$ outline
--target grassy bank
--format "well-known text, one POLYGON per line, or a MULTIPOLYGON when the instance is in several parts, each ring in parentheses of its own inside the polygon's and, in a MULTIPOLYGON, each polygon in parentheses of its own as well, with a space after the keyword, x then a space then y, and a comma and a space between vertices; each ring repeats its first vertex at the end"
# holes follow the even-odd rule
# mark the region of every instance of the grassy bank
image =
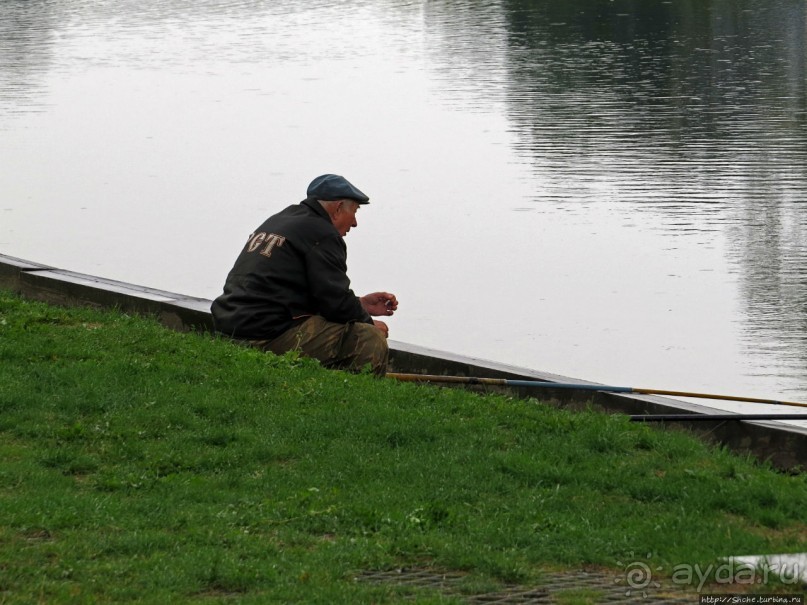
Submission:
MULTIPOLYGON (((629 423, 625 417, 565 412, 538 403, 326 371, 308 360, 267 355, 204 335, 172 333, 152 321, 111 312, 49 307, 0 292, 0 603, 141 601, 157 603, 196 601, 363 603, 397 602, 409 589, 354 581, 362 571, 408 567, 468 571, 470 586, 539 582, 542 571, 589 566, 622 572, 626 562, 649 558, 661 577, 681 564, 706 566, 724 555, 799 552, 805 540, 805 476, 785 476, 681 434, 629 423)), ((437 593, 421 592, 418 602, 443 602, 437 593)))

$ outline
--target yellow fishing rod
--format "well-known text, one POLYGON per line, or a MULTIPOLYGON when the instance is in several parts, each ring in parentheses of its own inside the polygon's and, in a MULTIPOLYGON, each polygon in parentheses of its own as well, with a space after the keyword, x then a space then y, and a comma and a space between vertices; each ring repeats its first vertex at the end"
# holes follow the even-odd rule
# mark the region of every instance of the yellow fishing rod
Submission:
POLYGON ((803 407, 807 408, 807 403, 792 402, 769 399, 728 395, 722 395, 692 392, 592 384, 560 383, 546 381, 472 377, 449 376, 397 373, 387 373, 387 377, 401 381, 414 382, 449 383, 457 384, 503 386, 514 387, 580 390, 616 393, 672 396, 681 397, 756 403, 803 407))

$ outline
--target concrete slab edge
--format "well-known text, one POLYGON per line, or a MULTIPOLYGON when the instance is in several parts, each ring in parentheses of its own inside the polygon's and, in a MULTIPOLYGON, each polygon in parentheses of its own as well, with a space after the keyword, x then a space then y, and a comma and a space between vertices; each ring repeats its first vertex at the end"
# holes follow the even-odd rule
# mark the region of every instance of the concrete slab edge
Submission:
MULTIPOLYGON (((203 299, 74 272, 0 254, 0 288, 13 291, 29 299, 65 306, 89 306, 101 308, 116 308, 122 311, 156 317, 165 327, 180 331, 212 331, 213 327, 209 309, 211 300, 203 299)), ((695 423, 664 423, 698 433, 702 437, 741 453, 748 453, 783 470, 800 470, 807 465, 807 429, 774 422, 703 421, 695 423)), ((593 384, 582 380, 427 348, 390 340, 390 371, 412 373, 500 378, 552 382, 593 384)), ((608 393, 588 390, 542 388, 538 394, 534 389, 518 388, 479 387, 486 391, 497 391, 523 398, 532 398, 573 409, 593 408, 608 412, 631 414, 715 414, 726 412, 710 407, 658 396, 608 393)))

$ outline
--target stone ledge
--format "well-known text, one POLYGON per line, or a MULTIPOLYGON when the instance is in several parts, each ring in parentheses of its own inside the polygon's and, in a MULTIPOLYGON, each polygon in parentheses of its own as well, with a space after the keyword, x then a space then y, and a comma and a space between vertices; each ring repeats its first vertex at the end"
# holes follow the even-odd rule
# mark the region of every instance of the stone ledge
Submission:
POLYGON ((155 316, 169 328, 182 331, 195 330, 211 331, 213 327, 209 309, 210 301, 155 289, 36 264, 0 255, 0 286, 16 292, 28 298, 52 304, 67 306, 91 306, 101 308, 116 308, 126 312, 155 316))

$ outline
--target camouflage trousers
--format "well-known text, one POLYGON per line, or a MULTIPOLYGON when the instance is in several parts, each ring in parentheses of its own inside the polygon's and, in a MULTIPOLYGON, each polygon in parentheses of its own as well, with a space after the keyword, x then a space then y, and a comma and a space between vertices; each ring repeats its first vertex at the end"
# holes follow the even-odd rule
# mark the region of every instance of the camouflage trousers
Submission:
POLYGON ((288 330, 275 339, 269 340, 249 340, 249 345, 277 354, 282 354, 288 351, 298 351, 304 356, 319 360, 324 367, 343 370, 359 371, 369 364, 373 372, 381 377, 386 373, 389 354, 388 344, 382 332, 372 325, 361 323, 351 323, 345 324, 330 322, 319 316, 313 316, 303 323, 288 330))

